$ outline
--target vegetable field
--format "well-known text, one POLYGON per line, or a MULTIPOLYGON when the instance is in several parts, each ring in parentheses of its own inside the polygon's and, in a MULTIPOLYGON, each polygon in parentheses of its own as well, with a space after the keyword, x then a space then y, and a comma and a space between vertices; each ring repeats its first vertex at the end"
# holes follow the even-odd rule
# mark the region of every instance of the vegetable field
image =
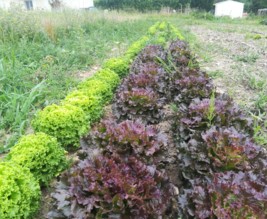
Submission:
MULTIPOLYGON (((5 25, 1 28, 3 47, 1 66, 1 101, 2 157, 0 163, 0 218, 6 219, 19 218, 47 218, 52 219, 75 218, 145 218, 267 218, 267 162, 265 122, 266 99, 265 101, 266 81, 260 72, 253 74, 254 65, 265 74, 266 62, 267 31, 259 25, 256 33, 252 30, 258 20, 229 20, 225 18, 209 21, 191 16, 161 15, 126 15, 97 13, 93 14, 71 14, 78 19, 55 27, 58 21, 45 30, 30 25, 28 31, 13 29, 9 20, 1 20, 5 25), (38 59, 17 50, 29 42, 37 46, 48 44, 33 52, 33 56, 39 52, 38 59), (235 48, 241 49, 239 54, 230 45, 227 50, 220 47, 227 45, 223 37, 227 31, 229 41, 236 40, 235 48), (239 39, 231 38, 229 29, 234 27, 239 39), (241 24, 252 29, 243 36, 241 24), (94 14, 96 19, 89 22, 82 19, 94 14), (23 68, 25 80, 18 78, 23 68), (235 83, 228 78, 229 74, 236 78, 235 83), (34 27, 33 35, 25 34, 34 27), (231 62, 233 73, 226 67, 231 62), (12 48, 12 42, 22 46, 12 48), (9 104, 14 104, 14 109, 10 112, 9 104), (227 28, 218 30, 217 26, 227 26, 227 28), (234 87, 227 87, 231 81, 234 87), (49 62, 43 64, 44 57, 49 62), (70 52, 64 58, 64 52, 70 52), (243 50, 242 44, 248 46, 243 50)), ((58 13, 60 23, 65 15, 58 13)))

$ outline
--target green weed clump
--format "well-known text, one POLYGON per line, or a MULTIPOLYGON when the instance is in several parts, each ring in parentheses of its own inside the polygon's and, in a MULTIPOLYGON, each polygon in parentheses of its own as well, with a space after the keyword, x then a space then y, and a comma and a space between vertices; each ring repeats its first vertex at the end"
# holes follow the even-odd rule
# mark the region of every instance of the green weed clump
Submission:
POLYGON ((131 60, 124 58, 111 58, 104 63, 103 68, 106 69, 106 68, 111 70, 118 74, 120 78, 121 78, 127 75, 129 71, 129 67, 131 60))
POLYGON ((30 172, 28 168, 22 167, 20 165, 10 162, 0 162, 0 219, 26 218, 30 218, 38 210, 40 197, 41 193, 39 184, 30 172))
POLYGON ((20 165, 29 169, 37 181, 42 185, 48 185, 51 179, 61 173, 68 165, 65 155, 64 149, 60 146, 55 138, 45 134, 46 133, 35 133, 37 134, 32 134, 22 137, 19 141, 11 150, 5 159, 7 160, 20 165))
POLYGON ((80 108, 85 112, 86 116, 91 122, 93 122, 99 119, 102 114, 102 108, 101 99, 99 96, 95 95, 86 95, 86 93, 82 91, 78 90, 75 90, 67 95, 65 99, 61 102, 63 106, 64 105, 68 105, 69 104, 80 108))
POLYGON ((71 146, 78 147, 79 145, 79 141, 80 137, 84 135, 88 131, 89 127, 89 122, 84 112, 81 108, 71 105, 61 105, 61 106, 53 104, 53 105, 48 106, 41 111, 38 112, 36 116, 32 122, 33 129, 37 132, 43 132, 54 137, 56 137, 59 142, 65 147, 71 146))

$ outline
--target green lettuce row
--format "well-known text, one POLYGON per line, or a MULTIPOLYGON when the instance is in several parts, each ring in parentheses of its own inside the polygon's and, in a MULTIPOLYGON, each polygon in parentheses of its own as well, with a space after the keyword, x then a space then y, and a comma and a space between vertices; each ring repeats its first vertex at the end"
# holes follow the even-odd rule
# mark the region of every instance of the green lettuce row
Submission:
POLYGON ((68 163, 65 156, 66 153, 64 149, 60 147, 56 139, 44 133, 35 133, 37 134, 32 134, 22 137, 16 145, 12 148, 10 152, 5 159, 6 160, 24 167, 27 167, 31 172, 37 181, 42 185, 48 185, 51 179, 59 174, 68 167, 68 163))
POLYGON ((109 69, 113 71, 118 74, 121 78, 127 75, 129 71, 129 67, 132 61, 141 51, 146 45, 151 44, 159 44, 165 47, 167 43, 172 40, 178 39, 183 40, 184 38, 179 30, 176 28, 171 24, 167 22, 157 22, 157 23, 149 28, 147 35, 144 36, 137 41, 135 42, 129 47, 124 56, 121 57, 108 59, 104 64, 103 67, 105 69, 109 69))
POLYGON ((41 193, 39 184, 30 172, 28 168, 23 167, 17 164, 10 162, 0 162, 0 219, 10 219, 31 218, 34 213, 38 210, 39 206, 40 197, 41 193))

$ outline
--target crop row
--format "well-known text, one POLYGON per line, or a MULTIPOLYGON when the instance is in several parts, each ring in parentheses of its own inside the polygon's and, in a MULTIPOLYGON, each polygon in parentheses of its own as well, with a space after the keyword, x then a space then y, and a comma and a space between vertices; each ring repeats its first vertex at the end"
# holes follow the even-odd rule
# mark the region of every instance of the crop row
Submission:
POLYGON ((118 89, 112 104, 113 112, 108 118, 95 125, 88 138, 88 147, 84 147, 78 163, 61 177, 61 181, 53 195, 55 199, 55 208, 48 214, 49 218, 108 218, 112 217, 119 218, 155 218, 163 216, 173 216, 173 211, 171 204, 175 189, 162 168, 164 157, 164 149, 168 147, 168 136, 159 130, 155 125, 163 121, 163 107, 168 101, 167 96, 170 76, 161 64, 167 62, 169 54, 160 45, 149 45, 142 50, 132 64, 129 75, 125 77, 118 89), (92 147, 97 149, 96 156, 92 156, 92 147))
POLYGON ((216 93, 211 80, 206 73, 201 71, 185 42, 178 40, 169 44, 167 49, 157 45, 152 45, 145 47, 132 64, 129 75, 122 82, 118 89, 112 104, 113 113, 105 120, 96 125, 88 138, 88 147, 83 148, 80 154, 80 161, 72 168, 63 174, 56 190, 52 195, 55 200, 55 208, 49 214, 49 218, 178 218, 267 218, 267 180, 267 155, 265 150, 254 143, 251 121, 238 107, 228 95, 216 93), (172 143, 177 149, 174 156, 177 164, 171 173, 169 169, 173 162, 169 155, 172 143), (170 121, 171 125, 164 130, 159 130, 162 124, 170 121), (170 115, 166 107, 173 105, 173 110, 170 115), (96 148, 96 152, 92 155, 92 148, 96 148), (175 171, 179 176, 174 178, 175 171), (176 188, 179 187, 179 195, 176 188))
POLYGON ((71 161, 66 159, 67 152, 63 148, 74 150, 79 147, 79 139, 89 131, 90 124, 100 119, 103 110, 103 106, 111 100, 115 89, 129 70, 129 66, 133 59, 142 49, 146 45, 152 42, 164 44, 171 39, 181 35, 180 33, 168 23, 163 22, 156 24, 150 28, 147 35, 136 42, 126 51, 125 56, 117 58, 113 58, 104 63, 103 69, 99 71, 92 77, 81 83, 76 90, 67 95, 65 99, 58 105, 51 105, 38 112, 32 123, 35 133, 22 137, 0 164, 0 174, 1 178, 0 191, 0 218, 6 219, 15 218, 30 218, 38 210, 41 192, 40 187, 49 185, 50 180, 59 174, 70 165, 71 161))

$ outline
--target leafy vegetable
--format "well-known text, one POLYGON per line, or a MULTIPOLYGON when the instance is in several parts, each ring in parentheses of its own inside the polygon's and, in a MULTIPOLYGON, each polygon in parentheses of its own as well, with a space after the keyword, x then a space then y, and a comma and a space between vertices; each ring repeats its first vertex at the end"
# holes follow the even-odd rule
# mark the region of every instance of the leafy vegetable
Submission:
POLYGON ((125 76, 129 73, 129 70, 130 60, 123 58, 112 58, 108 60, 104 63, 104 69, 106 68, 111 70, 118 74, 121 78, 125 76))
POLYGON ((65 157, 65 152, 60 146, 57 142, 56 139, 43 133, 35 133, 37 134, 32 134, 22 137, 17 144, 13 147, 8 155, 7 154, 6 160, 12 161, 12 163, 16 163, 24 167, 29 168, 31 172, 37 181, 41 183, 41 185, 48 185, 51 179, 61 173, 61 172, 68 167, 68 163, 65 157))
POLYGON ((215 174, 213 181, 209 189, 212 205, 212 210, 214 214, 217 218, 258 218, 258 219, 267 217, 267 184, 266 175, 262 174, 255 174, 251 172, 240 172, 236 173, 231 171, 223 173, 215 174))
POLYGON ((172 98, 175 104, 184 104, 189 105, 194 98, 199 98, 201 99, 210 97, 214 88, 212 84, 210 79, 206 73, 196 69, 184 68, 179 68, 181 69, 177 69, 177 71, 173 73, 171 80, 170 87, 172 98))
POLYGON ((163 147, 167 146, 167 136, 160 132, 153 126, 147 126, 143 125, 140 121, 131 121, 127 120, 118 124, 114 121, 104 121, 99 124, 96 129, 92 132, 91 137, 96 145, 98 145, 111 153, 117 153, 125 155, 134 155, 139 157, 139 159, 143 159, 146 163, 153 158, 152 156, 156 153, 163 149, 163 147))
POLYGON ((173 62, 175 66, 183 66, 198 67, 198 65, 196 61, 192 55, 191 54, 188 44, 184 41, 180 40, 176 40, 171 43, 169 47, 169 52, 171 57, 171 61, 173 62))
POLYGON ((39 132, 43 132, 47 134, 57 138, 57 139, 64 147, 71 146, 75 146, 75 147, 79 146, 79 141, 80 137, 84 135, 88 131, 89 127, 89 123, 86 116, 84 112, 81 108, 75 106, 69 105, 65 105, 59 106, 54 104, 49 106, 40 111, 32 122, 35 131, 39 132))
POLYGON ((172 193, 172 188, 164 175, 151 166, 147 166, 133 157, 129 157, 125 163, 121 158, 112 156, 111 158, 100 156, 91 161, 87 159, 80 163, 78 167, 73 168, 67 175, 68 179, 64 185, 59 186, 57 191, 53 195, 57 202, 57 208, 56 212, 50 212, 50 218, 110 218, 114 217, 119 218, 157 218, 164 215, 170 202, 170 198, 172 193))
POLYGON ((28 218, 32 217, 34 213, 38 210, 41 192, 40 191, 40 187, 38 183, 30 172, 28 168, 22 167, 16 163, 8 162, 0 162, 0 218, 6 219, 17 218, 28 218))
POLYGON ((164 99, 160 99, 157 93, 150 89, 138 88, 134 88, 130 91, 124 91, 117 93, 115 102, 113 105, 113 110, 116 117, 121 120, 126 119, 141 119, 145 122, 152 124, 158 123, 162 116, 163 100, 164 99))
POLYGON ((95 121, 99 119, 102 113, 102 108, 101 97, 94 95, 87 94, 84 92, 79 90, 75 90, 68 94, 65 99, 61 102, 63 106, 64 105, 72 105, 81 108, 85 113, 88 118, 89 116, 89 120, 91 121, 95 121))

